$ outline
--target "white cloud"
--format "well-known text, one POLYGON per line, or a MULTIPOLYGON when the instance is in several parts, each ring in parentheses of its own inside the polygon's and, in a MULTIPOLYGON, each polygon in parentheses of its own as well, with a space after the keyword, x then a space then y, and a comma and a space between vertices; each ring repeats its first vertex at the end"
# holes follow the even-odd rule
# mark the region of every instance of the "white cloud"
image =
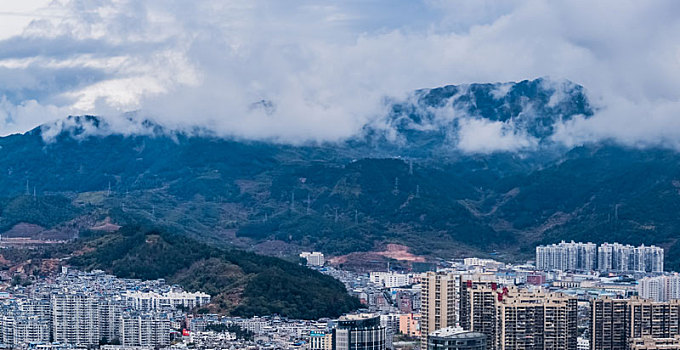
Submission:
MULTIPOLYGON (((543 76, 583 83, 600 109, 594 117, 560 124, 555 140, 573 144, 608 138, 631 145, 659 145, 679 147, 680 133, 680 3, 673 1, 546 1, 477 1, 401 0, 320 2, 308 0, 281 1, 153 0, 58 0, 45 9, 18 35, 0 41, 0 97, 0 134, 21 131, 66 114, 87 113, 114 116, 131 109, 174 129, 204 126, 218 134, 288 142, 338 140, 355 134, 364 124, 383 115, 383 96, 403 97, 416 88, 476 82, 515 81, 543 76), (270 112, 250 106, 260 100, 270 100, 275 107, 270 112)), ((524 149, 534 143, 505 125, 471 120, 463 130, 458 146, 465 150, 524 149)))
POLYGON ((519 151, 528 150, 537 146, 538 140, 525 133, 518 131, 511 123, 507 123, 482 119, 468 119, 461 119, 460 124, 459 138, 457 146, 461 151, 469 153, 490 153, 498 151, 519 151))

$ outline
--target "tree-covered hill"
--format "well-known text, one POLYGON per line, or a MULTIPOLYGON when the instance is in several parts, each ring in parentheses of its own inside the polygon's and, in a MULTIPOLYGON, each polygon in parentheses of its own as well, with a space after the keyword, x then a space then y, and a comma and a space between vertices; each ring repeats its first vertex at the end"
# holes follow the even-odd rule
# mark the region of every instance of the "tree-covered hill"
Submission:
POLYGON ((178 284, 190 290, 202 290, 212 295, 213 301, 209 307, 210 311, 225 312, 234 315, 245 316, 277 314, 292 318, 315 319, 323 317, 335 317, 361 307, 359 300, 348 295, 343 284, 333 278, 291 262, 237 250, 215 248, 181 235, 174 235, 158 229, 147 230, 138 226, 127 226, 114 233, 100 234, 91 232, 73 244, 79 249, 69 261, 73 265, 87 269, 101 269, 120 277, 129 278, 152 279, 165 278, 168 282, 178 284))

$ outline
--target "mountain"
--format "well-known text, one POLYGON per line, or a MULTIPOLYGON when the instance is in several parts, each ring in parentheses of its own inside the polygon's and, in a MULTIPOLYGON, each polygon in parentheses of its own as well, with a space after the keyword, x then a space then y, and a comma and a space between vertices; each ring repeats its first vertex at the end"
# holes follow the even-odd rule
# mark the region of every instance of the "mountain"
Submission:
POLYGON ((237 250, 224 250, 209 246, 183 236, 172 235, 166 231, 135 226, 127 226, 114 233, 97 234, 91 232, 75 243, 78 248, 75 255, 69 259, 69 263, 85 269, 101 269, 124 278, 157 279, 161 278, 190 290, 201 290, 212 295, 211 303, 205 309, 212 312, 226 312, 234 315, 247 317, 276 314, 292 318, 313 319, 324 317, 336 317, 360 307, 358 299, 349 296, 343 284, 335 279, 297 264, 270 257, 261 256, 237 250))
POLYGON ((408 246, 413 254, 429 257, 449 257, 496 252, 509 261, 530 258, 535 245, 566 239, 654 244, 667 248, 667 267, 680 269, 680 245, 676 244, 680 227, 680 155, 674 150, 655 148, 630 148, 606 141, 568 148, 553 139, 559 124, 575 118, 589 118, 596 112, 581 85, 540 79, 515 83, 476 84, 419 90, 403 101, 387 100, 389 114, 366 125, 357 136, 337 144, 288 145, 215 137, 207 130, 184 133, 170 131, 147 121, 136 122, 137 130, 127 136, 116 132, 103 118, 73 117, 29 132, 0 138, 0 207, 0 230, 14 234, 18 224, 36 224, 45 232, 76 232, 110 223, 156 225, 215 246, 243 248, 274 255, 291 256, 301 249, 316 249, 335 256, 358 251, 383 251, 390 242, 408 246), (471 125, 479 124, 499 127, 507 137, 521 141, 518 148, 474 151, 464 147, 471 125))
MULTIPOLYGON (((356 147, 368 142, 372 147, 371 152, 378 150, 397 151, 401 155, 438 158, 455 153, 455 145, 461 141, 461 130, 472 121, 483 121, 487 123, 498 123, 509 133, 521 136, 544 146, 553 144, 550 139, 559 123, 569 121, 578 116, 589 118, 595 113, 588 100, 584 89, 579 85, 566 81, 557 82, 541 78, 535 80, 510 83, 451 85, 438 88, 417 90, 404 101, 389 101, 388 115, 383 119, 366 125, 360 138, 351 146, 356 147)), ((551 151, 544 147, 541 152, 551 151)))

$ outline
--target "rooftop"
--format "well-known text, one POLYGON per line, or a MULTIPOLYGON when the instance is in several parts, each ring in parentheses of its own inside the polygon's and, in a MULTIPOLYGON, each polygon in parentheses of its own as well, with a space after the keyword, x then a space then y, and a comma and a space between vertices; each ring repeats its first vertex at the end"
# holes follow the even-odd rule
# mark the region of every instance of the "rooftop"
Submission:
POLYGON ((447 327, 449 328, 444 328, 433 332, 428 335, 431 337, 454 338, 459 339, 466 339, 484 337, 485 339, 486 335, 485 334, 471 331, 467 331, 460 327, 447 327))

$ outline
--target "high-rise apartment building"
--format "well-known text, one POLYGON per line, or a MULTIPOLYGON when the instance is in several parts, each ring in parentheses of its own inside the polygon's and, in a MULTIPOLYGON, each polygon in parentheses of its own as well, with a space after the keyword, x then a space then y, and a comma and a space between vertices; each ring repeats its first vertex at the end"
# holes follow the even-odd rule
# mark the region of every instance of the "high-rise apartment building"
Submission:
POLYGON ((39 315, 8 315, 0 318, 0 330, 2 333, 0 337, 0 341, 7 346, 14 347, 18 347, 23 344, 36 343, 45 343, 50 341, 50 329, 48 320, 39 315))
POLYGON ((556 349, 577 350, 577 298, 557 293, 546 294, 541 292, 531 292, 514 288, 501 288, 494 283, 490 286, 480 285, 476 286, 471 282, 466 284, 470 285, 462 295, 466 295, 469 311, 460 314, 466 314, 464 328, 486 335, 486 348, 493 350, 531 349, 556 349))
POLYGON ((170 319, 161 314, 155 313, 147 313, 127 312, 122 315, 120 323, 120 343, 125 346, 141 346, 146 347, 162 345, 166 345, 170 343, 170 338, 171 324, 170 319))
POLYGON ((487 346, 492 347, 495 342, 496 328, 496 305, 498 285, 496 282, 481 280, 468 280, 461 284, 460 299, 460 325, 466 330, 482 333, 487 336, 487 346))
POLYGON ((656 302, 639 298, 621 299, 602 298, 591 301, 591 324, 590 328, 591 338, 591 350, 623 350, 628 348, 634 339, 643 337, 660 338, 670 338, 680 335, 680 300, 674 300, 666 302, 656 302))
POLYGON ((633 298, 628 300, 628 318, 629 322, 628 335, 631 338, 637 338, 645 336, 650 336, 654 338, 668 338, 680 334, 679 319, 680 321, 680 301, 666 302, 655 302, 638 298, 633 298))
POLYGON ((675 299, 680 299, 680 275, 676 273, 672 275, 666 275, 651 277, 648 276, 638 280, 637 290, 640 297, 644 299, 649 299, 653 301, 667 301, 675 299))
POLYGON ((536 247, 536 267, 541 270, 582 271, 590 271, 596 269, 605 272, 646 272, 659 273, 664 271, 664 250, 659 247, 642 245, 638 247, 616 243, 603 243, 599 247, 592 243, 568 242, 563 241, 557 244, 536 247))
POLYGON ((51 312, 53 341, 58 342, 85 346, 92 345, 98 345, 101 338, 99 331, 99 301, 97 297, 92 294, 66 291, 62 292, 51 294, 51 312))
POLYGON ((626 329, 628 326, 628 300, 622 299, 617 299, 603 298, 591 300, 591 316, 590 337, 591 335, 590 345, 592 350, 623 350, 627 349, 627 343, 628 339, 626 329))
POLYGON ((498 296, 496 300, 496 314, 497 324, 494 337, 495 344, 489 349, 506 350, 533 349, 537 350, 552 349, 577 350, 577 314, 578 310, 576 298, 558 293, 545 294, 540 292, 531 292, 505 289, 498 296))
POLYGON ((638 247, 616 243, 604 243, 598 247, 598 270, 605 272, 647 272, 658 273, 663 272, 664 266, 664 252, 662 248, 654 246, 648 246, 642 245, 638 247))
POLYGON ((549 271, 550 270, 589 271, 594 270, 597 262, 597 254, 596 245, 592 243, 587 243, 567 242, 563 241, 558 244, 536 247, 536 265, 538 269, 549 271))
POLYGON ((99 323, 100 329, 99 331, 101 339, 104 343, 115 342, 116 340, 120 341, 119 336, 120 338, 121 317, 124 307, 124 302, 119 298, 108 297, 110 298, 101 298, 99 301, 99 323))
POLYGON ((427 347, 427 335, 430 333, 439 329, 456 326, 459 319, 459 295, 461 279, 461 275, 448 272, 428 272, 422 276, 421 285, 421 349, 427 347))

